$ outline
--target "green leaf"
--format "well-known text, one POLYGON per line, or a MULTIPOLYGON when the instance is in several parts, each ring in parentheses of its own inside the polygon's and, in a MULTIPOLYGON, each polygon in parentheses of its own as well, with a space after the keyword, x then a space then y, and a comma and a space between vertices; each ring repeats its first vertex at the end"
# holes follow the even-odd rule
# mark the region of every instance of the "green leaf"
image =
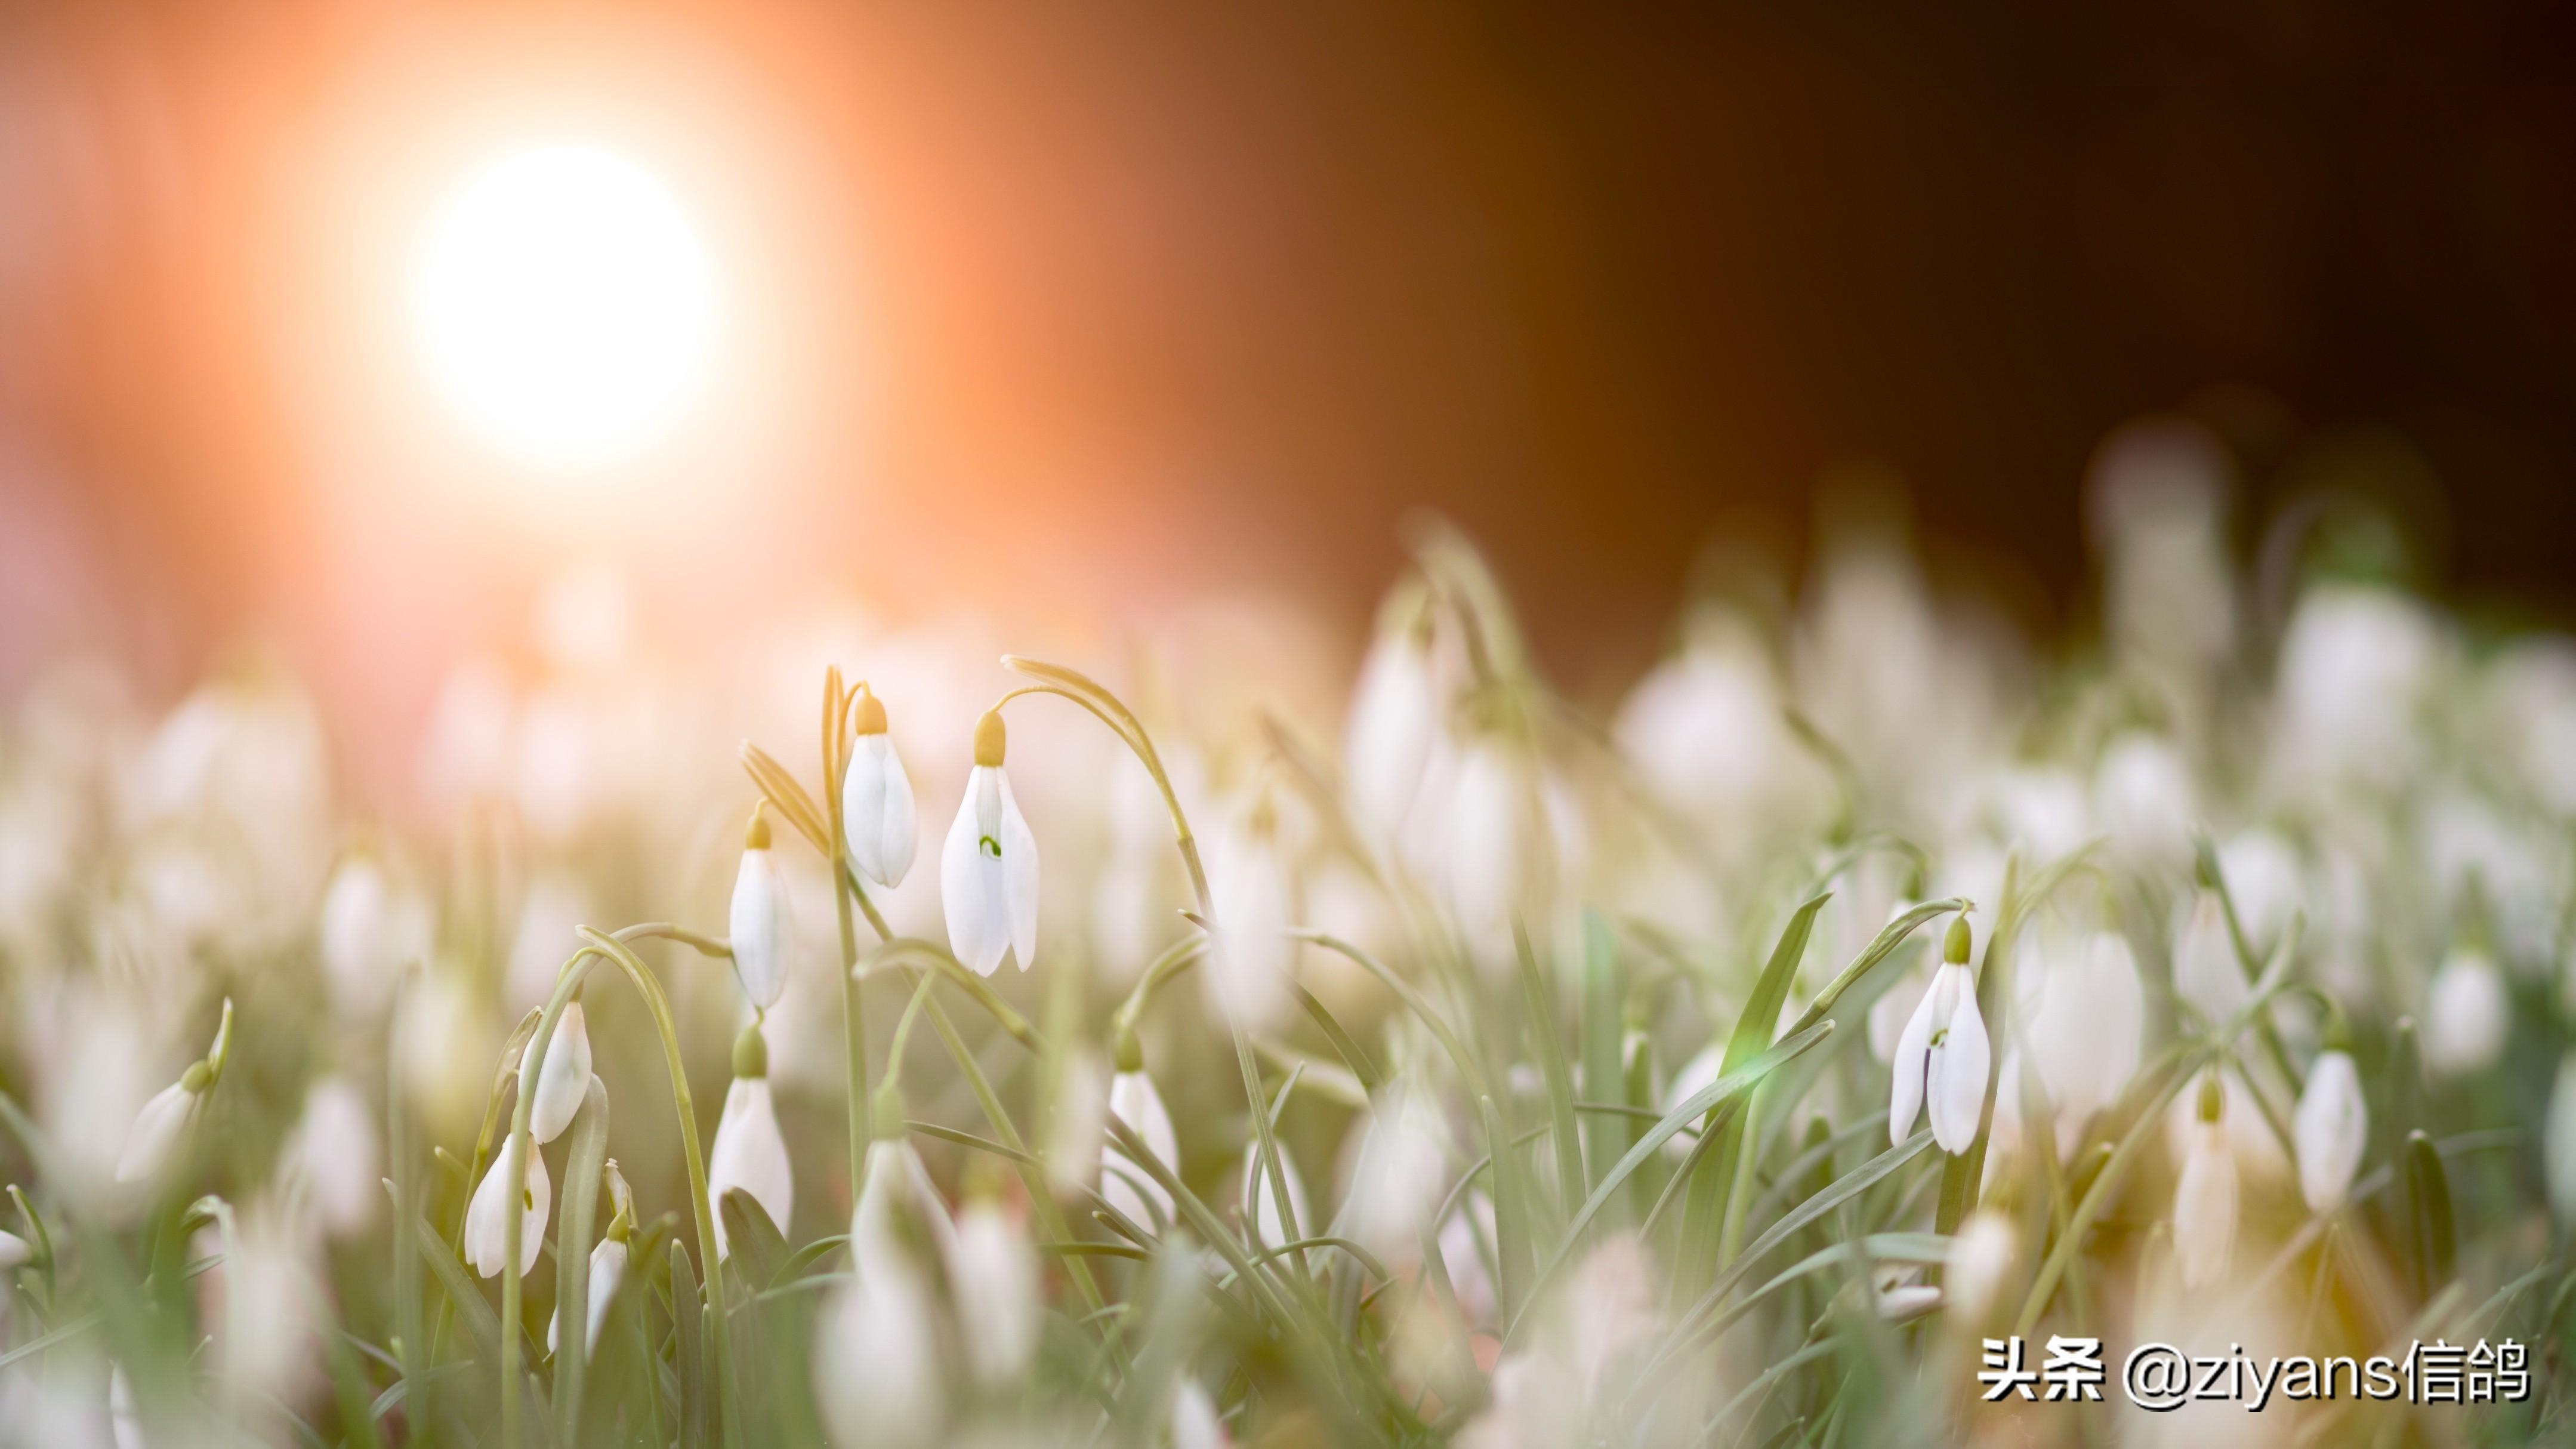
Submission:
POLYGON ((1302 985, 1294 985, 1301 1006, 1323 1032, 1335 1051, 1366 1091, 1373 1094, 1382 1083, 1383 1079, 1366 1053, 1317 998, 1302 985))
POLYGON ((1570 1072, 1555 1025, 1554 994, 1541 974, 1525 927, 1515 918, 1513 930, 1529 1033, 1539 1059, 1549 1105, 1558 1193, 1557 1215, 1562 1216, 1587 1195, 1570 1072))
POLYGON ((567 1163, 562 1211, 557 1228, 557 1274, 556 1307, 559 1344, 570 1345, 570 1351, 558 1351, 555 1373, 558 1443, 578 1443, 589 1356, 582 1349, 588 1321, 590 1248, 595 1224, 598 1192, 605 1161, 610 1109, 604 1086, 595 1074, 587 1085, 585 1102, 575 1122, 567 1163))
MULTIPOLYGON (((1583 914, 1584 961, 1581 1051, 1583 1096, 1596 1100, 1610 1100, 1622 1076, 1622 1050, 1624 986, 1615 938, 1605 917, 1588 907, 1583 914)), ((1586 1164, 1595 1172, 1603 1170, 1625 1150, 1631 1128, 1613 1119, 1598 1119, 1586 1124, 1586 1164)))
POLYGON ((705 1363, 705 1325, 698 1288, 684 1245, 675 1238, 671 1243, 668 1257, 671 1309, 677 1343, 677 1374, 681 1387, 680 1424, 682 1449, 703 1449, 707 1436, 707 1375, 705 1363))
POLYGON ((2404 1207, 2409 1263, 2418 1300, 2426 1299, 2456 1276, 2456 1231, 2446 1171, 2430 1137, 2419 1128, 2408 1135, 2405 1152, 2404 1207))
POLYGON ((747 1285, 765 1285, 774 1282, 789 1253, 782 1235, 759 1201, 742 1188, 729 1188, 722 1194, 718 1210, 726 1231, 727 1254, 735 1274, 747 1285))
POLYGON ((1776 1068, 1813 1047, 1830 1033, 1834 1024, 1828 1020, 1805 1029, 1689 1097, 1644 1132, 1596 1186, 1569 1223, 1557 1247, 1530 1284, 1533 1292, 1544 1285, 1567 1259, 1572 1248, 1612 1195, 1669 1139, 1723 1103, 1750 1089, 1776 1068))

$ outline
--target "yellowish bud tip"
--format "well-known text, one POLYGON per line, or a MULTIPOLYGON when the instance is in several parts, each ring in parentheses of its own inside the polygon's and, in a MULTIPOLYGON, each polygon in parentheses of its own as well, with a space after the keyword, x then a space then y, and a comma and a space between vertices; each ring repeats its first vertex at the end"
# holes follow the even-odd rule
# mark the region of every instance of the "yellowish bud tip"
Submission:
POLYGON ((881 701, 862 683, 855 714, 855 732, 859 735, 884 734, 888 730, 887 715, 881 701))
POLYGON ((1114 1068, 1122 1074, 1143 1071, 1141 1044, 1132 1028, 1122 1026, 1117 1033, 1113 1046, 1114 1068))
POLYGON ((2199 1120, 2206 1123, 2216 1123, 2222 1119, 2224 1107, 2224 1091, 2218 1078, 2213 1074, 2204 1077, 2199 1090, 2197 1113, 2199 1120))
POLYGON ((1972 930, 1966 918, 1964 914, 1954 917, 1946 933, 1944 945, 1944 961, 1951 964, 1965 964, 1970 958, 1972 942, 1972 930))
POLYGON ((746 1079, 765 1078, 767 1074, 768 1058, 765 1040, 757 1020, 744 1026, 737 1037, 732 1052, 733 1076, 746 1079))
POLYGON ((999 767, 1004 763, 1006 740, 1005 726, 1001 714, 996 710, 987 712, 978 720, 974 735, 974 765, 981 767, 999 767))
POLYGON ((744 839, 744 849, 749 850, 767 850, 771 844, 771 834, 763 809, 756 808, 747 826, 744 839))

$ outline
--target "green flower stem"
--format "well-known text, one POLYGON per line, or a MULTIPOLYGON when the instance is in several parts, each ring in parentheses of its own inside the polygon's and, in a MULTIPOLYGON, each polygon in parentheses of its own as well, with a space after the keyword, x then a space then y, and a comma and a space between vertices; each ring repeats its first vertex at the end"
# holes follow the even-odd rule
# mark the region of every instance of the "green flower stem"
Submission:
MULTIPOLYGON (((866 903, 848 861, 842 787, 847 735, 846 709, 838 668, 827 672, 822 740, 825 794, 823 809, 828 837, 824 851, 831 863, 838 942, 845 1053, 845 1098, 850 1176, 854 1193, 858 1190, 868 1143, 872 1132, 867 1095, 868 1072, 865 1011, 861 983, 854 970, 858 962, 858 945, 851 914, 852 895, 866 903)), ((883 924, 870 906, 868 915, 883 936, 883 924)))
POLYGON ((2178 1058, 2168 1080, 2147 1098, 2147 1104, 2116 1146, 2112 1155, 2075 1208, 2067 1226, 2045 1260, 2016 1321, 2015 1334, 2026 1337, 2033 1331, 2046 1305, 2077 1252, 2089 1228, 2108 1203, 2113 1190, 2148 1141, 2161 1126, 2163 1111, 2194 1077, 2202 1063, 2195 1052, 2178 1058))
POLYGON ((1176 941, 1149 964, 1130 993, 1112 1015, 1111 1035, 1113 1042, 1123 1033, 1132 1032, 1154 995, 1165 983, 1198 963, 1205 953, 1208 943, 1204 933, 1176 941))
MULTIPOLYGON (((1091 712, 1123 740, 1147 770, 1161 794, 1173 822, 1176 844, 1191 882, 1203 930, 1217 919, 1208 879, 1187 817, 1149 735, 1133 714, 1111 691, 1077 671, 1061 666, 1005 654, 1003 666, 1042 682, 1009 692, 994 708, 1025 693, 1051 693, 1071 700, 1091 712)), ((1230 1024, 1261 1161, 1286 1237, 1298 1237, 1284 1169, 1266 1114, 1257 1065, 1240 1025, 1230 1024)), ((1257 1194, 1253 1195, 1251 1230, 1258 1234, 1257 1194)))
MULTIPOLYGON (((587 944, 564 966, 527 1049, 520 1071, 520 1088, 512 1114, 510 1142, 525 1141, 536 1084, 555 1023, 596 960, 605 958, 618 966, 642 996, 662 1042, 682 1144, 710 1304, 722 1300, 722 1278, 704 1159, 673 1014, 657 979, 622 940, 587 926, 578 931, 587 944)), ((504 1228, 503 1439, 504 1449, 517 1449, 517 1397, 508 1391, 518 1378, 519 1237, 525 1190, 525 1152, 508 1154, 504 1228)), ((713 1368, 727 1449, 738 1449, 742 1442, 739 1406, 731 1384, 730 1334, 725 1314, 712 1314, 713 1368)))

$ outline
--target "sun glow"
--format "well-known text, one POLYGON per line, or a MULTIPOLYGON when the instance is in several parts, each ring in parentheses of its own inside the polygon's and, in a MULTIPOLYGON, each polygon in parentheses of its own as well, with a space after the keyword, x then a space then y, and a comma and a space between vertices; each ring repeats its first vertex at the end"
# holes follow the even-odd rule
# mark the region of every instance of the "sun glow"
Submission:
POLYGON ((621 157, 586 147, 556 147, 519 155, 483 175, 460 199, 430 248, 417 299, 432 369, 475 426, 498 442, 544 462, 596 462, 646 441, 677 415, 703 370, 712 319, 710 271, 692 231, 668 191, 653 176, 621 157))

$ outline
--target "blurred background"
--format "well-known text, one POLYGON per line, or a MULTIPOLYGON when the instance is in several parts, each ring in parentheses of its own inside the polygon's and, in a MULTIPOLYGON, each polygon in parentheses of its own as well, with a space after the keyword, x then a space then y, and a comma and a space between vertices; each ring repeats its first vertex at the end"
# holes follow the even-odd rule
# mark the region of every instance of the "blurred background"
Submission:
POLYGON ((779 618, 948 619, 1094 656, 1189 609, 1294 610, 1322 657, 1354 658, 1415 509, 1443 511, 1487 547, 1559 681, 1597 699, 1648 665, 1691 581, 1791 585, 1841 511, 1909 509, 1934 582, 1980 595, 2041 640, 2081 636, 2092 568, 2084 486, 2102 439, 2140 414, 2183 413, 2223 445, 2239 548, 2321 476, 2377 496, 2414 535, 2421 583, 2562 619, 2576 606, 2576 96, 2559 84, 2566 16, 2541 6, 1978 6, 1939 25, 1898 8, 1713 6, 1690 16, 1532 6, 462 5, 84 2, 0 6, 0 690, 73 650, 117 658, 146 698, 166 698, 246 641, 308 680, 360 778, 412 759, 459 662, 622 629, 682 655, 739 653, 779 618), (607 461, 531 460, 474 432, 430 373, 411 306, 424 251, 463 188, 511 155, 555 144, 604 148, 656 177, 703 249, 715 318, 693 386, 639 445, 607 461))

